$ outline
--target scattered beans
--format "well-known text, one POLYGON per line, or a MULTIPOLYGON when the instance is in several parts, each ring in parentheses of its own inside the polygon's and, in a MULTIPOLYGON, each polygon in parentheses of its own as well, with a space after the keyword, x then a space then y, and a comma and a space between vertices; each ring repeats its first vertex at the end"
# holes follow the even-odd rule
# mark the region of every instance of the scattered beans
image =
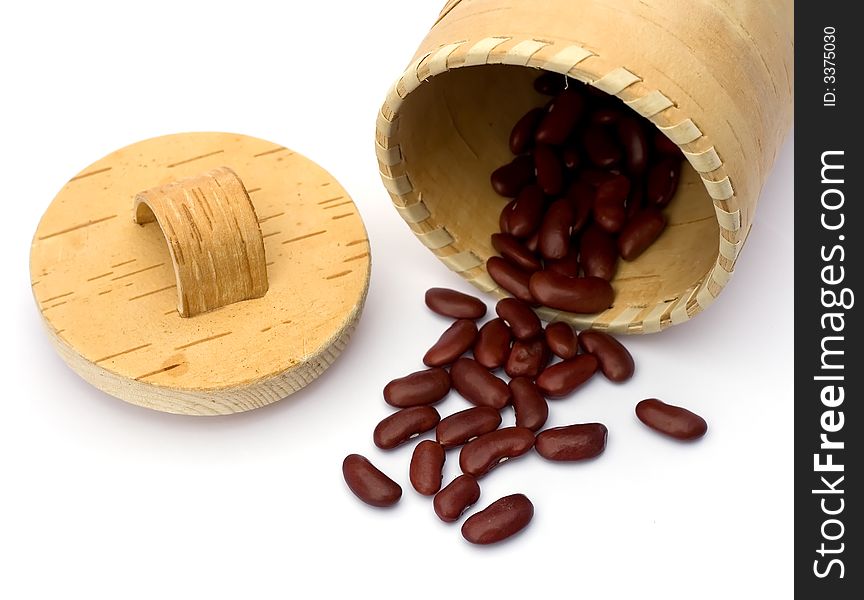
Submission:
POLYGON ((430 288, 425 295, 426 306, 438 314, 456 319, 480 319, 486 314, 487 308, 485 303, 476 297, 455 290, 444 288, 430 288))
POLYGON ((400 486, 378 469, 366 458, 357 454, 351 454, 344 459, 342 469, 344 478, 349 488, 359 499, 368 504, 378 507, 385 507, 392 506, 401 498, 402 490, 400 486))
POLYGON ((500 409, 509 404, 511 398, 510 391, 506 383, 491 373, 474 360, 462 357, 458 359, 451 368, 451 379, 453 387, 470 402, 478 406, 488 406, 496 409, 500 409))
POLYGON ((515 413, 517 427, 524 427, 533 431, 540 429, 545 423, 548 417, 548 404, 535 384, 527 377, 517 377, 510 380, 509 384, 512 394, 512 401, 515 413))
POLYGON ((560 398, 570 394, 591 378, 598 368, 598 361, 593 355, 588 354, 579 356, 554 364, 548 367, 537 377, 536 382, 539 389, 549 398, 560 398))
POLYGON ((707 431, 707 423, 702 417, 684 408, 667 404, 657 399, 647 399, 638 403, 636 407, 636 415, 647 426, 659 432, 679 440, 690 441, 703 437, 707 431))
POLYGON ((474 477, 463 474, 456 478, 436 495, 433 501, 433 507, 437 516, 444 522, 455 522, 471 506, 476 503, 480 496, 480 486, 474 477))
POLYGON ((523 270, 500 257, 492 256, 487 261, 486 265, 487 271, 492 279, 499 285, 514 297, 530 304, 534 303, 534 299, 529 289, 529 282, 531 275, 528 271, 523 270))
POLYGON ((415 372, 401 378, 394 379, 385 386, 383 393, 385 401, 392 406, 400 408, 434 404, 443 399, 449 392, 451 387, 449 373, 443 368, 431 368, 426 370, 415 372))
POLYGON ((487 406, 480 406, 467 409, 453 414, 441 420, 436 427, 436 440, 443 448, 448 449, 460 446, 482 435, 496 430, 503 421, 498 410, 487 406))
POLYGON ((532 275, 529 280, 529 291, 536 300, 549 307, 560 310, 576 313, 590 314, 600 312, 610 307, 614 299, 614 292, 609 282, 598 277, 571 278, 549 271, 540 271, 532 275))
POLYGON ((462 536, 471 543, 484 545, 499 542, 512 536, 525 528, 533 518, 534 508, 530 500, 522 494, 515 494, 501 498, 483 510, 470 517, 462 526, 462 536))
POLYGON ((608 430, 604 425, 599 423, 587 423, 554 428, 545 430, 538 434, 536 438, 535 449, 544 458, 554 461, 577 461, 593 458, 604 452, 608 430))
POLYGON ((518 340, 528 340, 537 336, 543 331, 541 321, 535 312, 531 309, 529 305, 515 298, 506 298, 499 301, 496 305, 496 312, 500 318, 504 320, 508 325, 514 337, 518 340))
POLYGON ((594 355, 597 359, 601 370, 608 380, 615 382, 622 382, 631 378, 634 374, 635 364, 631 354, 617 339, 604 332, 593 330, 586 330, 579 334, 579 344, 584 352, 594 355))
POLYGON ((403 409, 390 415, 382 420, 376 427, 373 434, 373 440, 376 446, 382 449, 392 449, 425 432, 434 428, 440 422, 440 414, 431 406, 419 406, 403 409))
POLYGON ((436 442, 429 440, 423 440, 415 448, 411 460, 409 470, 409 477, 412 485, 417 492, 423 495, 434 495, 440 490, 442 481, 442 472, 446 457, 444 448, 436 442))
POLYGON ((540 337, 532 340, 524 341, 519 340, 515 341, 512 347, 505 366, 505 371, 510 378, 519 377, 529 377, 533 379, 541 372, 548 362, 549 354, 543 338, 540 337))
MULTIPOLYGON (((496 318, 483 325, 480 329, 473 349, 474 359, 485 368, 492 370, 502 367, 506 362, 509 355, 512 336, 509 328, 503 319, 496 318)), ((449 388, 449 375, 448 377, 448 390, 449 388)))
POLYGON ((456 321, 442 334, 437 342, 428 350, 423 359, 424 364, 431 367, 440 367, 450 364, 472 347, 476 339, 478 331, 474 321, 466 319, 461 319, 456 321))
POLYGON ((521 456, 528 452, 534 445, 535 437, 532 430, 522 427, 507 427, 482 435, 463 446, 460 452, 459 462, 462 472, 478 477, 487 473, 499 464, 513 458, 521 456))
POLYGON ((563 359, 569 359, 577 356, 579 345, 577 336, 570 324, 563 322, 557 322, 548 324, 545 330, 545 338, 547 346, 553 354, 563 359))

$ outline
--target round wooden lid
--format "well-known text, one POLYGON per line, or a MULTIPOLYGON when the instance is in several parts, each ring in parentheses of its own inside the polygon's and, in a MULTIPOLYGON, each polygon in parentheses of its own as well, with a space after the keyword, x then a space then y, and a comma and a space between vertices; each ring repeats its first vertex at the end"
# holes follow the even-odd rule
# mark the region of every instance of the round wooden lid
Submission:
POLYGON ((343 350, 361 312, 370 280, 370 250, 365 227, 354 203, 334 178, 313 162, 284 147, 252 137, 223 133, 187 133, 154 138, 125 147, 94 163, 67 182, 42 217, 32 242, 30 266, 33 292, 51 338, 64 360, 83 378, 101 390, 131 403, 167 412, 198 415, 228 414, 264 406, 299 390, 320 375, 343 350))

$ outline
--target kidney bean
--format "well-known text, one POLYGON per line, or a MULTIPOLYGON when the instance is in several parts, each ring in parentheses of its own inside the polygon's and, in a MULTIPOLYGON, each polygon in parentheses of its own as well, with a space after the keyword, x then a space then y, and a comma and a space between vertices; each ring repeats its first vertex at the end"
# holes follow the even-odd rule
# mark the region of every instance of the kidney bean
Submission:
POLYGON ((512 401, 515 413, 516 427, 524 427, 535 432, 544 425, 548 417, 548 404, 535 384, 527 377, 517 377, 510 380, 509 385, 512 395, 512 401))
POLYGON ((400 408, 434 404, 440 401, 449 393, 451 385, 449 373, 444 369, 436 367, 412 373, 401 378, 394 379, 384 387, 383 394, 385 401, 392 406, 400 408))
POLYGON ((442 419, 436 428, 436 438, 439 444, 446 449, 460 446, 482 435, 496 430, 502 422, 500 413, 497 409, 487 406, 479 406, 460 411, 442 419))
POLYGON ((614 299, 614 292, 608 281, 597 277, 570 278, 550 271, 538 271, 531 276, 529 282, 529 290, 533 298, 541 304, 554 309, 576 313, 590 314, 600 312, 611 307, 614 299))
POLYGON ((539 228, 535 233, 525 240, 525 247, 533 253, 537 254, 539 251, 539 228))
POLYGON ((676 144, 663 133, 660 131, 656 131, 653 138, 653 148, 660 154, 673 157, 677 157, 680 161, 682 157, 681 148, 676 144))
POLYGON ((563 174, 561 162, 559 156, 550 146, 543 144, 538 144, 534 149, 533 155, 534 157, 537 183, 545 194, 552 195, 558 194, 562 191, 563 185, 563 174))
POLYGON ((503 257, 507 259, 520 268, 530 272, 533 272, 541 269, 542 265, 539 259, 521 243, 518 239, 511 235, 504 233, 496 233, 491 236, 492 247, 503 257))
POLYGON ((343 460, 342 470, 345 481, 351 491, 362 501, 373 506, 380 507, 392 506, 401 498, 402 490, 400 486, 378 469, 366 458, 357 454, 350 454, 343 460))
POLYGON ((593 355, 585 354, 549 366, 536 378, 536 385, 547 398, 560 398, 568 395, 591 378, 598 368, 598 361, 593 355))
POLYGON ((490 370, 498 368, 504 365, 509 354, 512 337, 510 329, 502 319, 498 318, 489 321, 480 328, 473 350, 474 359, 481 365, 490 370))
POLYGON ((565 257, 569 249, 571 232, 575 216, 574 206, 568 198, 562 198, 552 203, 544 216, 540 230, 539 243, 539 249, 544 258, 551 259, 559 259, 565 257))
POLYGON ((579 168, 582 164, 582 154, 580 148, 574 144, 566 144, 561 151, 561 160, 564 167, 568 170, 573 171, 579 168))
POLYGON ((647 399, 638 403, 636 407, 637 417, 648 426, 659 432, 679 440, 690 441, 704 436, 707 431, 707 423, 702 417, 684 408, 667 404, 657 399, 647 399))
POLYGON ((444 522, 455 522, 471 506, 480 498, 480 487, 476 479, 469 475, 462 474, 434 496, 433 507, 437 516, 444 522))
POLYGON ((621 116, 621 111, 615 108, 607 107, 602 107, 593 111, 590 118, 591 124, 602 125, 611 125, 617 123, 621 116))
POLYGON ((490 182, 495 192, 504 197, 511 198, 517 196, 521 189, 533 181, 535 176, 535 170, 533 158, 529 155, 523 155, 515 158, 509 163, 495 170, 490 177, 490 182))
POLYGON ((442 481, 442 472, 446 457, 444 449, 440 444, 431 440, 423 440, 415 448, 409 465, 409 478, 414 489, 420 494, 430 496, 435 494, 440 490, 442 481))
POLYGON ((625 223, 626 217, 625 203, 630 191, 630 181, 622 175, 617 175, 607 180, 597 187, 594 203, 593 213, 596 224, 604 230, 610 233, 615 233, 621 230, 625 223))
POLYGON ((567 82, 565 76, 561 74, 549 71, 545 72, 535 79, 534 84, 534 89, 539 93, 546 95, 553 96, 563 91, 564 87, 567 82))
POLYGON ((597 358, 601 370, 608 380, 615 382, 624 382, 634 375, 635 365, 631 354, 619 341, 605 332, 593 330, 584 330, 579 335, 579 344, 584 352, 592 354, 597 358))
POLYGON ((580 174, 580 180, 596 188, 598 186, 614 175, 605 170, 593 168, 589 168, 583 170, 580 174))
POLYGON ((587 223, 593 211, 596 194, 596 188, 585 181, 581 180, 572 184, 568 190, 566 196, 570 201, 574 208, 574 217, 571 228, 575 231, 581 231, 587 223))
POLYGON ((501 463, 526 453, 534 446, 534 434, 530 429, 522 427, 507 427, 483 435, 466 444, 461 450, 459 459, 460 467, 464 473, 477 477, 482 476, 501 463))
POLYGON ((545 430, 537 435, 535 449, 544 458, 555 461, 577 461, 593 458, 604 452, 608 430, 605 425, 598 423, 586 423, 554 428, 545 430))
POLYGON ((528 185, 516 196, 516 203, 509 214, 508 223, 509 233, 519 238, 526 238, 531 236, 539 227, 542 221, 545 208, 545 197, 541 189, 535 185, 528 185))
POLYGON ((516 200, 514 199, 507 203, 503 208, 499 216, 499 229, 502 233, 509 234, 510 230, 509 219, 512 214, 516 204, 516 200))
POLYGON ((591 226, 585 230, 580 239, 580 261, 584 274, 588 277, 597 277, 609 281, 613 278, 617 270, 618 256, 618 250, 614 238, 597 226, 591 226))
POLYGON ((507 322, 514 337, 519 340, 527 340, 537 336, 542 332, 542 324, 536 313, 524 302, 514 298, 504 298, 497 303, 495 308, 496 312, 500 318, 507 322))
POLYGON ((532 340, 524 341, 518 340, 514 342, 505 365, 505 371, 510 378, 523 376, 534 378, 541 372, 548 362, 549 355, 543 338, 537 338, 532 340))
POLYGON ((487 272, 496 283, 513 296, 521 300, 530 304, 534 304, 534 299, 529 289, 530 273, 497 256, 493 256, 488 259, 486 265, 487 272))
POLYGON ((556 322, 548 324, 545 330, 545 337, 546 345, 554 355, 566 360, 577 356, 579 346, 577 336, 572 327, 568 323, 562 322, 556 322))
POLYGON ((524 529, 530 522, 534 514, 534 506, 528 498, 521 494, 514 494, 502 498, 496 501, 483 510, 469 517, 463 525, 461 531, 464 538, 470 543, 482 545, 497 543, 514 535, 524 529))
POLYGON ((535 131, 538 124, 546 112, 544 108, 537 107, 528 112, 516 123, 511 132, 509 140, 509 147, 511 152, 515 155, 519 155, 529 150, 533 143, 535 131))
POLYGON ((647 137, 644 129, 640 123, 635 118, 627 117, 619 121, 617 127, 618 140, 623 148, 626 158, 626 163, 627 172, 633 176, 641 176, 645 171, 647 165, 648 153, 648 148, 647 137))
POLYGON ((510 391, 505 382, 491 373, 474 360, 467 358, 460 358, 452 366, 450 372, 453 387, 470 402, 478 406, 488 406, 500 410, 510 402, 510 391))
POLYGON ((434 428, 440 422, 440 414, 431 406, 419 406, 400 410, 383 419, 375 428, 373 438, 375 445, 382 449, 392 449, 425 432, 434 428))
POLYGON ((487 310, 486 304, 476 297, 454 290, 446 288, 431 288, 425 292, 425 302, 428 308, 441 315, 458 319, 478 319, 484 316, 487 310))
POLYGON ((562 92, 552 101, 547 112, 541 120, 534 135, 536 143, 558 146, 564 143, 583 116, 585 105, 584 97, 574 88, 562 92))
POLYGON ((578 277, 580 272, 579 251, 579 245, 577 240, 571 240, 570 246, 567 255, 560 259, 547 259, 545 262, 545 270, 557 273, 572 278, 578 277))
POLYGON ((663 208, 668 205, 677 190, 679 182, 681 167, 680 161, 670 157, 662 160, 651 167, 648 172, 646 187, 646 200, 648 204, 659 208, 663 208))
POLYGON ((473 320, 459 319, 452 324, 440 337, 438 341, 428 350, 423 359, 424 364, 431 367, 440 367, 450 364, 472 347, 477 337, 477 328, 473 320))
POLYGON ((609 131, 600 126, 592 125, 587 128, 582 136, 582 142, 589 160, 594 165, 601 168, 607 169, 619 163, 622 157, 622 151, 609 131))
POLYGON ((618 250, 624 260, 631 261, 637 258, 656 241, 666 227, 666 219, 662 212, 654 208, 646 208, 641 211, 631 218, 621 232, 618 239, 618 250))
POLYGON ((643 208, 644 198, 645 183, 642 178, 632 178, 630 192, 626 204, 626 216, 627 220, 631 219, 643 208))

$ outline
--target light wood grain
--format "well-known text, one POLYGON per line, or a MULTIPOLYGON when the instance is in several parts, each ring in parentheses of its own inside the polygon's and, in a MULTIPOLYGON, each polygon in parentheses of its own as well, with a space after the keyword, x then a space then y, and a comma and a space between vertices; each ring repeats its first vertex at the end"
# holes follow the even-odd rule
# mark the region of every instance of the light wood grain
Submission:
POLYGON ((89 166, 66 184, 44 214, 33 239, 30 264, 33 292, 51 337, 64 360, 87 381, 114 396, 152 409, 185 414, 227 414, 264 406, 297 391, 319 376, 341 354, 360 315, 369 283, 370 262, 368 240, 362 220, 348 194, 326 171, 291 150, 256 138, 224 133, 193 133, 154 138, 123 148, 89 166), (226 165, 237 172, 248 190, 263 240, 269 289, 262 297, 237 302, 190 318, 182 318, 177 309, 177 280, 165 237, 158 227, 136 225, 131 217, 134 198, 141 191, 194 176, 226 165))

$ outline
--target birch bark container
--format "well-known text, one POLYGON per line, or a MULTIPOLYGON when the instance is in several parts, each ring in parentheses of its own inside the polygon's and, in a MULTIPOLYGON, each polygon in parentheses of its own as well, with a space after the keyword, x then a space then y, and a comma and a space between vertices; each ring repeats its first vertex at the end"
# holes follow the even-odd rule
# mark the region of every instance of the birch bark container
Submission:
POLYGON ((525 112, 547 100, 535 92, 531 83, 542 69, 566 74, 620 98, 628 107, 647 118, 682 149, 687 160, 678 192, 667 211, 669 225, 659 240, 635 262, 621 264, 613 285, 617 293, 614 307, 596 315, 574 315, 540 308, 541 317, 623 333, 651 333, 688 320, 711 304, 730 279, 751 226, 759 194, 792 120, 793 3, 786 0, 544 0, 449 0, 404 73, 388 93, 377 120, 376 147, 382 179, 397 209, 420 241, 445 264, 480 289, 499 297, 506 295, 487 274, 484 262, 494 254, 490 239, 505 201, 490 189, 489 173, 511 159, 507 142, 511 127, 525 112))

